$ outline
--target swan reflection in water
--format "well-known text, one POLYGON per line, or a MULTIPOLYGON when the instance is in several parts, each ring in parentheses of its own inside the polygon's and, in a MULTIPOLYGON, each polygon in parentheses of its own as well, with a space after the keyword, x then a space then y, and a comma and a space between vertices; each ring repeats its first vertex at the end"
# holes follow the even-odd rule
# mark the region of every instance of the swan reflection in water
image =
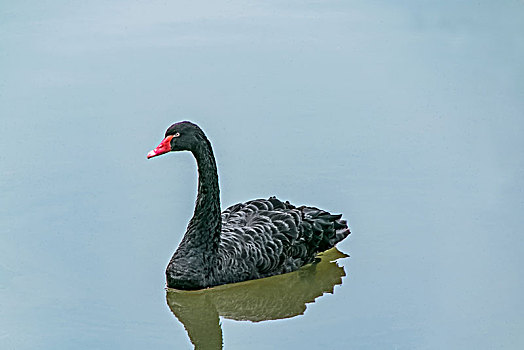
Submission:
POLYGON ((316 298, 326 293, 334 293, 334 286, 342 284, 342 279, 345 275, 344 268, 338 265, 335 260, 349 256, 333 248, 318 255, 316 262, 293 272, 261 279, 248 281, 195 291, 185 291, 168 288, 166 297, 168 306, 176 317, 184 326, 195 349, 222 349, 223 340, 219 316, 232 320, 257 322, 271 320, 290 318, 304 313, 306 309, 306 304, 314 302, 316 298))

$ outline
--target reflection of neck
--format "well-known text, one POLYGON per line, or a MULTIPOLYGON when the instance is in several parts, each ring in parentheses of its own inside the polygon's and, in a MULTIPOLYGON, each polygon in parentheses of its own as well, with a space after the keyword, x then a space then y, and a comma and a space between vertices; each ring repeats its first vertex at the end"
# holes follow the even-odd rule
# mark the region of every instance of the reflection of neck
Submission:
POLYGON ((222 349, 223 339, 221 326, 219 320, 219 316, 215 307, 208 299, 205 295, 198 296, 190 295, 191 303, 185 303, 178 298, 184 299, 184 295, 178 295, 172 299, 170 297, 170 291, 167 294, 167 301, 170 308, 176 317, 184 326, 195 349, 222 349))
POLYGON ((211 145, 207 138, 202 134, 197 146, 192 152, 197 162, 198 170, 198 193, 194 213, 190 222, 183 240, 190 247, 200 247, 211 253, 215 253, 218 248, 218 244, 221 231, 221 215, 218 180, 217 168, 211 145))

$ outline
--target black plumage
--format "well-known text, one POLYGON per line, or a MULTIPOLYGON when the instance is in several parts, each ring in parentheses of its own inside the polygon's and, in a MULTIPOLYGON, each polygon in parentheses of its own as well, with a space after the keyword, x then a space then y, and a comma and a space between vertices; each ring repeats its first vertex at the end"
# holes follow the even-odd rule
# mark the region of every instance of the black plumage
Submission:
POLYGON ((157 148, 148 154, 148 158, 168 152, 186 150, 192 152, 197 161, 199 178, 197 199, 194 214, 188 225, 187 231, 166 269, 167 287, 182 289, 199 289, 229 283, 266 277, 293 271, 314 261, 316 254, 330 248, 350 234, 346 221, 341 219, 341 215, 334 215, 318 208, 303 206, 298 207, 273 197, 266 199, 258 199, 234 205, 220 213, 220 206, 217 167, 210 142, 198 126, 190 122, 182 122, 171 125, 166 132, 166 138, 157 148))

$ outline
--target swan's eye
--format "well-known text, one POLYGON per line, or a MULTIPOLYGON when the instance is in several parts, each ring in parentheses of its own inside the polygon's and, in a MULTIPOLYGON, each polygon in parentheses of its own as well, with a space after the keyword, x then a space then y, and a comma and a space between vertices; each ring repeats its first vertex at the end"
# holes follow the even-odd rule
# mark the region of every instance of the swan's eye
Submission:
POLYGON ((178 137, 181 135, 179 134, 181 133, 177 132, 172 136, 174 137, 178 137))

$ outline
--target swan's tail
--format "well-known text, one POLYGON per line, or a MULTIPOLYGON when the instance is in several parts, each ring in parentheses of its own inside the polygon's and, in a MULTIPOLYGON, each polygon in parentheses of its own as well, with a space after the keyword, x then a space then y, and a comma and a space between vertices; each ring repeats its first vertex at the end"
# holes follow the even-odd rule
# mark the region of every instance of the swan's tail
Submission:
POLYGON ((316 247, 317 252, 321 252, 333 247, 349 235, 350 231, 346 221, 341 219, 342 215, 340 214, 330 214, 329 212, 313 207, 303 207, 296 208, 302 210, 303 216, 302 226, 305 240, 310 242, 309 246, 316 247))

